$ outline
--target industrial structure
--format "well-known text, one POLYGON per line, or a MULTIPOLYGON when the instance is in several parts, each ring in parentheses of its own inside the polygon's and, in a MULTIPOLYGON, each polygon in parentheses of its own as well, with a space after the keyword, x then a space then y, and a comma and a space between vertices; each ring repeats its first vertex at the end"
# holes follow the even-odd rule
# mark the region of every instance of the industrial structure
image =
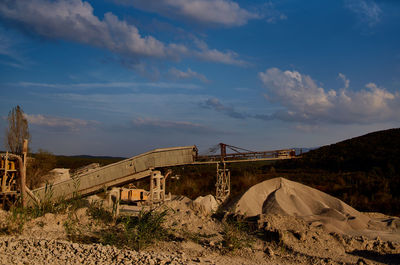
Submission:
MULTIPOLYGON (((163 176, 158 169, 176 166, 203 164, 216 164, 217 177, 216 188, 216 199, 223 202, 230 194, 230 174, 227 164, 236 162, 270 160, 287 159, 295 157, 294 150, 283 150, 255 152, 220 143, 221 155, 199 156, 197 146, 189 146, 158 149, 105 166, 96 168, 89 171, 76 174, 67 180, 52 184, 51 189, 51 199, 55 201, 61 199, 69 199, 76 195, 86 196, 98 193, 114 187, 120 187, 144 178, 150 178, 150 191, 145 193, 134 189, 114 189, 108 201, 145 201, 149 203, 157 203, 166 199, 165 188, 165 183, 167 176, 163 176), (227 153, 227 148, 232 150, 236 153, 227 153)), ((42 187, 31 191, 25 185, 26 152, 23 157, 9 154, 1 155, 1 187, 0 194, 2 199, 10 201, 21 195, 23 205, 31 205, 39 203, 46 199, 49 187, 42 187)))
MULTIPOLYGON (((23 148, 23 156, 8 153, 0 154, 0 208, 7 209, 11 205, 19 198, 26 198, 26 163, 28 148, 28 141, 24 139, 23 148)), ((22 199, 22 205, 26 207, 26 200, 22 199)))

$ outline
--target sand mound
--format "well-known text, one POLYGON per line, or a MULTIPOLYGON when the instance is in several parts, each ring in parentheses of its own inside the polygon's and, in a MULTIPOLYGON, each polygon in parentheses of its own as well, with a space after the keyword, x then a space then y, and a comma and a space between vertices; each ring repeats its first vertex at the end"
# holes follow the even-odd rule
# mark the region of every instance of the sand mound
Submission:
POLYGON ((242 214, 248 216, 256 216, 262 214, 276 214, 300 217, 306 221, 312 222, 316 226, 322 226, 328 230, 341 233, 346 233, 355 230, 366 230, 371 219, 356 210, 340 200, 327 194, 302 184, 282 178, 275 178, 258 184, 250 188, 241 198, 235 206, 235 213, 242 214))

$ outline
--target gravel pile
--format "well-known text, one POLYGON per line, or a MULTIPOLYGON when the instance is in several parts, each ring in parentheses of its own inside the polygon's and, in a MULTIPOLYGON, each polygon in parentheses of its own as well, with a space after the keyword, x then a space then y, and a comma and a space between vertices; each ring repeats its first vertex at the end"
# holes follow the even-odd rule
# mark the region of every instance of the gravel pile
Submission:
POLYGON ((150 252, 139 252, 131 250, 118 249, 112 246, 104 246, 100 244, 92 244, 88 245, 59 240, 33 239, 18 239, 9 237, 7 238, 0 238, 0 264, 185 264, 192 263, 192 260, 186 258, 184 253, 180 252, 167 254, 150 252))
POLYGON ((399 219, 394 217, 382 218, 375 219, 358 211, 342 201, 328 194, 300 183, 288 180, 284 178, 273 178, 254 185, 239 199, 235 206, 235 213, 246 215, 247 217, 265 215, 293 216, 317 227, 321 227, 328 232, 332 232, 352 236, 365 236, 371 239, 380 238, 387 241, 396 241, 400 242, 400 230, 395 226, 399 219))

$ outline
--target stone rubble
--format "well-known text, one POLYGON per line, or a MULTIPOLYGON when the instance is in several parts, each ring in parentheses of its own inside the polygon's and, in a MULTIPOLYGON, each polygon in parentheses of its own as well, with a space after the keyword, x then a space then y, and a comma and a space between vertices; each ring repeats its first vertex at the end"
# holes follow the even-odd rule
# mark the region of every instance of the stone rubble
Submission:
POLYGON ((192 262, 186 258, 183 253, 164 253, 137 251, 125 249, 119 249, 113 246, 106 246, 99 244, 82 244, 74 243, 62 240, 55 240, 8 237, 0 237, 0 264, 174 264, 178 265, 192 262))
POLYGON ((4 229, 11 219, 10 212, 0 211, 0 243, 0 264, 188 264, 242 265, 259 264, 341 264, 400 264, 400 240, 385 240, 389 234, 399 234, 399 218, 391 217, 376 213, 363 213, 370 218, 383 220, 387 225, 386 235, 371 238, 371 234, 365 235, 348 235, 327 230, 321 225, 295 216, 276 214, 265 214, 258 216, 258 221, 253 220, 252 224, 259 228, 257 236, 253 236, 251 246, 236 250, 232 252, 226 252, 223 246, 225 227, 220 219, 194 204, 192 200, 183 196, 176 196, 159 210, 168 209, 168 214, 164 225, 172 235, 170 239, 156 242, 152 245, 140 251, 95 243, 85 244, 68 237, 65 223, 74 220, 78 223, 79 233, 86 233, 90 236, 103 229, 107 229, 109 224, 100 223, 89 216, 86 208, 80 208, 73 213, 55 214, 48 213, 44 216, 27 221, 21 233, 12 236, 4 229))

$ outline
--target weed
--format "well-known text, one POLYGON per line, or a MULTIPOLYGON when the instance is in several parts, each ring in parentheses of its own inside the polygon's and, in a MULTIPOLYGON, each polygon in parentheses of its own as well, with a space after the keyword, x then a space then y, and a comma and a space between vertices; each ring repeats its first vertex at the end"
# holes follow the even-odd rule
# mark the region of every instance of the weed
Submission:
POLYGON ((234 219, 232 218, 227 220, 223 221, 224 228, 223 233, 223 240, 222 245, 226 251, 234 251, 246 247, 251 247, 253 242, 253 238, 249 234, 249 229, 247 223, 240 219, 234 219))
POLYGON ((124 227, 125 232, 129 242, 133 244, 133 248, 139 250, 147 246, 157 240, 165 239, 167 232, 162 225, 169 210, 166 210, 159 212, 155 210, 151 210, 147 211, 142 210, 137 217, 132 217, 130 216, 122 220, 124 227))
POLYGON ((151 210, 146 211, 142 210, 138 216, 131 216, 123 217, 117 220, 117 224, 113 226, 103 230, 98 233, 99 237, 99 242, 110 245, 115 245, 120 247, 125 246, 136 250, 140 250, 148 246, 158 240, 163 240, 168 238, 168 231, 162 226, 165 220, 168 210, 161 211, 151 210))
MULTIPOLYGON (((68 211, 73 212, 84 205, 84 200, 79 196, 75 196, 75 192, 72 199, 68 200, 62 197, 55 201, 53 199, 54 192, 51 184, 46 184, 43 198, 39 202, 35 202, 35 204, 31 207, 22 207, 21 198, 10 208, 10 217, 7 222, 6 226, 1 229, 1 232, 8 234, 19 234, 21 233, 26 222, 30 220, 44 215, 48 213, 52 213, 55 214, 60 213, 64 213, 68 211)), ((42 227, 45 225, 41 221, 38 225, 42 227)))
POLYGON ((81 234, 77 225, 77 224, 76 220, 71 220, 73 219, 69 218, 63 224, 65 231, 69 240, 74 241, 78 241, 79 235, 81 234))
POLYGON ((42 216, 47 213, 53 213, 55 209, 54 208, 54 204, 52 200, 54 193, 53 188, 51 184, 46 183, 45 188, 44 197, 37 203, 35 203, 34 207, 30 209, 32 217, 38 217, 42 216))
POLYGON ((112 245, 116 246, 121 247, 128 244, 127 238, 125 235, 125 233, 121 232, 121 230, 116 227, 111 227, 111 228, 104 230, 103 230, 99 232, 100 236, 99 242, 100 242, 104 245, 112 245))
POLYGON ((30 220, 30 217, 28 213, 23 208, 19 207, 14 207, 13 205, 10 210, 11 215, 6 226, 6 228, 5 232, 8 234, 21 234, 23 230, 23 228, 26 222, 30 220))
POLYGON ((74 242, 89 243, 97 243, 98 240, 95 237, 91 236, 91 230, 89 226, 82 226, 76 213, 76 209, 68 212, 68 218, 63 224, 65 231, 67 235, 68 239, 74 242))
POLYGON ((105 209, 104 209, 102 201, 94 201, 90 203, 87 210, 87 214, 93 219, 96 220, 101 221, 104 223, 111 223, 113 220, 113 214, 105 209))

